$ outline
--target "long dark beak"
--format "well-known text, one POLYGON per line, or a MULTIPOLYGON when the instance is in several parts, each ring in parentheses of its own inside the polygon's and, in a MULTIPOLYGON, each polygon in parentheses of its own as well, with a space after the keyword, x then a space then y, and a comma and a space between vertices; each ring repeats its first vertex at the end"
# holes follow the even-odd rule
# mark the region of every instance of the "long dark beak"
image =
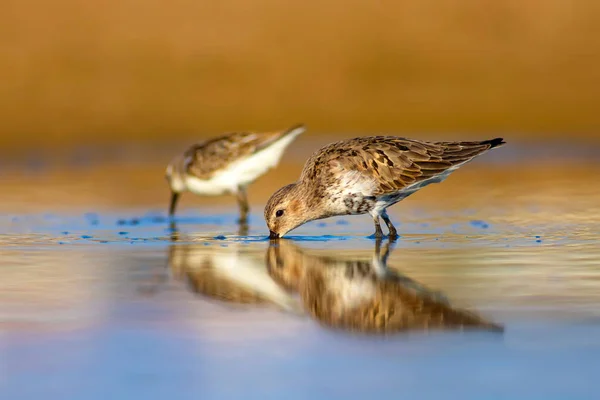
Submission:
POLYGON ((272 231, 270 231, 269 239, 277 239, 279 238, 279 234, 276 233, 272 231))
POLYGON ((172 192, 171 195, 170 203, 169 208, 169 216, 173 216, 175 212, 180 193, 174 192, 172 192))

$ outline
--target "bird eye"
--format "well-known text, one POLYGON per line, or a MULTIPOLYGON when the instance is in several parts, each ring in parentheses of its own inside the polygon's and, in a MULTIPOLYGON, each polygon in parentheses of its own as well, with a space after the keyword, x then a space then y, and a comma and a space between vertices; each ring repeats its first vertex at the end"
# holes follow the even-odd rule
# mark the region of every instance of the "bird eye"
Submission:
POLYGON ((277 210, 276 213, 276 217, 280 217, 284 214, 284 210, 277 210))

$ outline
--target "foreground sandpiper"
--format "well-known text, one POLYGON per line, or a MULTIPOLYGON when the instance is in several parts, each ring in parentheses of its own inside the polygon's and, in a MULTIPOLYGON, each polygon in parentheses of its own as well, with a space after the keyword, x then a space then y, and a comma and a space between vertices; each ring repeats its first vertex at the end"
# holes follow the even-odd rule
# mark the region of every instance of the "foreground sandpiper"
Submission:
POLYGON ((173 159, 166 169, 166 177, 171 190, 171 197, 168 215, 173 216, 181 193, 185 191, 189 191, 195 194, 209 196, 228 194, 236 195, 240 209, 240 222, 246 222, 249 209, 246 192, 246 187, 273 167, 277 165, 284 151, 298 135, 305 131, 304 125, 298 125, 283 131, 265 133, 239 132, 229 134, 194 145, 184 152, 173 159))
POLYGON ((428 184, 441 182, 451 173, 467 162, 489 150, 505 143, 502 138, 480 141, 448 142, 428 142, 391 136, 373 136, 344 140, 325 146, 313 154, 305 164, 299 180, 276 191, 268 201, 264 214, 272 238, 281 237, 293 229, 309 221, 342 215, 353 215, 369 213, 373 217, 375 228, 374 236, 380 238, 383 234, 379 220, 381 216, 388 228, 390 238, 397 237, 397 231, 386 212, 387 208, 414 193, 428 184))

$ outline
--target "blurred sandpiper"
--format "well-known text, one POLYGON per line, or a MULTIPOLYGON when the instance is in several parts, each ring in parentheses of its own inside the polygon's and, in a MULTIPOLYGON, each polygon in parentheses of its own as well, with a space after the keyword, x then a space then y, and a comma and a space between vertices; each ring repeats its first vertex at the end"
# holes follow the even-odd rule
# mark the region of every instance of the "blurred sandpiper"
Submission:
POLYGON ((265 133, 241 132, 232 133, 194 145, 173 159, 166 169, 166 177, 171 190, 171 196, 169 208, 169 216, 174 215, 179 197, 182 192, 188 191, 198 195, 213 196, 227 194, 236 195, 240 210, 240 222, 246 222, 249 210, 246 191, 248 185, 277 165, 283 153, 296 137, 306 130, 303 125, 297 125, 289 129, 281 131, 265 133))

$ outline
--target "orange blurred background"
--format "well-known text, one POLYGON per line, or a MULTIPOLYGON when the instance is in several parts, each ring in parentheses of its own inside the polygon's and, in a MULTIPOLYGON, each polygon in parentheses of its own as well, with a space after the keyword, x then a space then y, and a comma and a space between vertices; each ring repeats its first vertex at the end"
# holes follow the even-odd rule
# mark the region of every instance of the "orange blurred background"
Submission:
POLYGON ((234 0, 220 1, 176 0, 160 2, 149 0, 106 0, 102 2, 21 0, 4 0, 0 5, 0 148, 10 152, 29 151, 31 147, 52 149, 61 146, 149 141, 193 140, 237 129, 260 130, 282 129, 299 121, 308 125, 307 136, 323 133, 361 134, 383 132, 426 138, 464 139, 508 132, 522 139, 561 138, 600 139, 600 3, 596 0, 526 0, 318 1, 234 0))

